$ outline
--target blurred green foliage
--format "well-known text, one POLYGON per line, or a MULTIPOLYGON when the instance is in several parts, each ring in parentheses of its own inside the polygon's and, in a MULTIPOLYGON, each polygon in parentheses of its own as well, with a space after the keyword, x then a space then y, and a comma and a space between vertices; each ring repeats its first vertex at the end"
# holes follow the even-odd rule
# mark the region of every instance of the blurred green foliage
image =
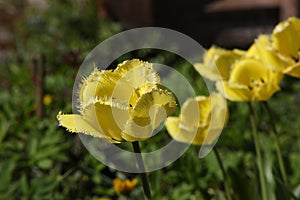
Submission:
MULTIPOLYGON (((113 188, 113 181, 115 177, 124 178, 137 176, 116 171, 105 166, 87 152, 76 135, 66 132, 63 128, 59 128, 55 117, 59 110, 68 113, 72 113, 72 89, 75 77, 80 63, 90 50, 100 42, 111 35, 120 31, 120 25, 107 19, 98 19, 96 1, 50 0, 46 11, 41 11, 31 7, 26 10, 24 18, 20 20, 16 38, 17 44, 16 52, 7 65, 0 67, 1 92, 0 101, 0 199, 98 199, 104 197, 115 199, 142 199, 143 194, 140 179, 136 189, 126 196, 116 194, 113 188), (44 118, 38 118, 35 114, 35 88, 32 71, 30 69, 31 59, 42 53, 46 58, 46 72, 44 92, 53 98, 49 105, 44 105, 44 118), (69 56, 73 56, 70 62, 69 56)), ((284 160, 288 175, 289 188, 282 185, 275 155, 274 139, 270 131, 270 124, 266 112, 260 104, 254 104, 258 113, 257 118, 266 171, 268 175, 268 191, 274 199, 284 199, 286 193, 291 192, 300 199, 300 137, 299 133, 300 127, 299 107, 300 97, 300 88, 299 79, 285 78, 282 85, 282 91, 276 94, 270 102, 276 116, 284 160)), ((221 200, 225 199, 223 177, 213 152, 203 159, 197 157, 199 147, 191 146, 189 150, 179 159, 167 167, 149 174, 150 182, 153 195, 153 199, 192 200, 216 199, 221 200)), ((225 166, 233 192, 234 200, 248 200, 259 199, 260 190, 253 143, 251 138, 247 105, 243 103, 229 103, 230 113, 230 119, 216 146, 219 150, 225 166)), ((144 50, 131 53, 120 58, 116 62, 135 57, 153 62, 162 63, 175 68, 191 82, 198 96, 208 93, 204 82, 195 72, 191 64, 173 54, 166 52, 144 50)), ((166 141, 167 134, 164 129, 161 134, 147 141, 141 142, 142 151, 152 151, 164 145, 166 141)))
POLYGON ((26 8, 24 15, 24 19, 20 20, 17 26, 17 33, 16 42, 19 55, 21 59, 29 59, 38 54, 45 54, 49 64, 56 65, 67 59, 68 56, 80 56, 81 59, 85 57, 89 51, 95 47, 95 45, 120 30, 120 26, 109 19, 101 19, 98 17, 99 1, 93 0, 77 0, 73 1, 67 0, 54 0, 50 1, 47 1, 47 8, 41 9, 33 6, 26 8))

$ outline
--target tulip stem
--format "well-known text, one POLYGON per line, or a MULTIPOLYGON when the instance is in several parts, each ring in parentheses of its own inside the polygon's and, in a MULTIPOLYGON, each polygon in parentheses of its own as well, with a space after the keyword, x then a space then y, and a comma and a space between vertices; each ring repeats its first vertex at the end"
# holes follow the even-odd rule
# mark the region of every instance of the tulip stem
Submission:
POLYGON ((227 200, 231 200, 230 189, 228 183, 228 179, 227 174, 224 167, 222 160, 218 151, 216 147, 214 147, 213 150, 217 160, 222 172, 223 176, 225 191, 225 195, 226 193, 227 200))
POLYGON ((132 142, 133 147, 135 154, 137 162, 138 169, 141 176, 142 183, 145 196, 149 199, 151 199, 151 193, 150 189, 149 182, 146 172, 144 163, 141 152, 140 147, 138 141, 134 141, 136 142, 132 142))
POLYGON ((253 106, 251 102, 248 103, 250 112, 250 118, 252 130, 252 135, 254 142, 255 149, 257 158, 257 163, 259 174, 260 183, 261 187, 262 197, 263 200, 268 200, 267 192, 266 177, 264 172, 263 163, 261 152, 257 130, 255 116, 255 111, 253 106))
POLYGON ((271 123, 273 132, 275 136, 275 141, 277 158, 279 163, 279 167, 284 184, 287 185, 287 177, 285 168, 284 164, 280 147, 279 136, 276 126, 273 113, 270 107, 268 102, 264 101, 263 104, 269 115, 269 116, 271 123))

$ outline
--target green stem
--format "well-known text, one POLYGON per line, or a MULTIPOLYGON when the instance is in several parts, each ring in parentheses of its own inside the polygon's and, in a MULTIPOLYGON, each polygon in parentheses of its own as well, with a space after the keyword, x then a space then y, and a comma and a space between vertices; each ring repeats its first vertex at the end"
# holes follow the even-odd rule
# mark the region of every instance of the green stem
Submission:
POLYGON ((136 156, 139 172, 141 176, 142 183, 145 196, 149 199, 151 199, 151 192, 149 184, 149 181, 146 172, 144 163, 141 152, 140 147, 138 141, 134 141, 136 142, 132 142, 133 148, 136 156))
POLYGON ((287 185, 287 177, 285 168, 284 164, 280 147, 279 136, 278 132, 276 128, 274 117, 273 113, 268 103, 269 102, 263 102, 263 104, 269 115, 269 116, 271 123, 273 132, 275 136, 275 141, 277 158, 279 163, 279 167, 284 184, 287 185))
POLYGON ((266 181, 266 177, 264 172, 263 163, 261 152, 257 130, 255 119, 255 112, 253 106, 251 102, 248 103, 250 112, 250 118, 252 130, 252 135, 254 142, 257 159, 257 163, 258 167, 260 182, 262 195, 262 199, 264 200, 268 200, 267 191, 266 181))
POLYGON ((227 200, 231 200, 230 189, 228 183, 228 179, 227 174, 225 170, 224 166, 218 151, 216 147, 214 147, 213 149, 217 160, 222 172, 223 176, 225 189, 225 193, 227 198, 227 200))

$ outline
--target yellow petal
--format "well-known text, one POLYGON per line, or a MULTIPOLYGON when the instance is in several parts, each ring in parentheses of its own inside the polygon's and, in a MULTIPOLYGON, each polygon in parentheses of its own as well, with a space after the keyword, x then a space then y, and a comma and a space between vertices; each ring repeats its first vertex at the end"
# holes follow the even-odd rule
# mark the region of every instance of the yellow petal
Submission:
POLYGON ((179 118, 175 117, 168 117, 165 124, 166 128, 168 132, 174 140, 184 143, 198 145, 203 145, 203 143, 207 134, 207 127, 200 127, 202 126, 196 127, 188 127, 181 123, 179 118))
POLYGON ((275 71, 271 71, 270 69, 268 77, 269 75, 269 77, 266 82, 265 82, 258 87, 254 87, 253 91, 252 101, 263 101, 267 100, 276 92, 280 90, 279 84, 283 77, 283 75, 281 72, 275 71))
POLYGON ((95 127, 99 129, 101 128, 106 136, 118 141, 122 141, 121 134, 123 128, 124 130, 126 122, 127 121, 129 117, 126 103, 124 106, 122 103, 112 99, 110 99, 105 101, 101 100, 95 100, 97 101, 91 103, 85 107, 82 113, 84 119, 94 126, 95 127))
POLYGON ((289 58, 276 52, 271 45, 271 43, 269 35, 260 35, 255 41, 253 45, 251 46, 247 52, 247 56, 250 57, 257 59, 264 63, 265 67, 276 70, 281 71, 286 67, 294 63, 293 59, 289 59, 289 58))
POLYGON ((112 140, 105 135, 103 133, 101 129, 97 129, 95 128, 85 120, 84 120, 82 116, 77 114, 62 114, 60 111, 59 114, 57 116, 58 122, 59 120, 59 125, 65 127, 69 132, 82 133, 96 137, 109 139, 112 142, 116 142, 112 140))
MULTIPOLYGON (((179 142, 190 144, 194 143, 194 141, 196 137, 197 131, 197 127, 187 127, 183 125, 180 123, 180 119, 177 117, 168 117, 165 123, 166 129, 173 139, 179 142)), ((197 141, 199 140, 201 139, 197 139, 197 141)))
POLYGON ((129 180, 127 178, 126 183, 126 190, 129 191, 133 190, 137 183, 137 179, 129 180))
POLYGON ((198 96, 195 98, 191 98, 186 100, 183 105, 181 110, 180 117, 181 123, 182 123, 189 127, 190 126, 201 126, 206 124, 209 123, 210 118, 211 106, 211 99, 208 97, 202 96, 198 96))
POLYGON ((228 113, 228 109, 226 99, 219 93, 212 93, 210 96, 212 107, 211 111, 212 115, 211 120, 212 118, 213 122, 211 125, 212 128, 222 128, 227 123, 229 114, 228 113))
POLYGON ((173 114, 176 110, 177 109, 176 102, 174 97, 171 93, 166 90, 160 89, 155 89, 150 92, 143 94, 138 100, 132 110, 130 114, 133 119, 138 118, 150 118, 149 112, 151 107, 154 105, 162 106, 165 110, 165 113, 168 115, 173 114))
POLYGON ((118 81, 114 89, 113 96, 119 99, 130 99, 130 104, 135 104, 135 102, 142 93, 147 91, 151 91, 152 88, 156 88, 156 84, 160 84, 160 79, 156 71, 155 71, 150 63, 141 61, 137 59, 128 60, 118 65, 117 69, 113 72, 118 74, 121 78, 118 81))
POLYGON ((117 178, 113 180, 114 186, 114 188, 116 192, 121 194, 125 194, 133 190, 135 187, 137 183, 137 179, 129 180, 127 179, 124 181, 117 178))
MULTIPOLYGON (((124 140, 131 142, 137 141, 141 141, 147 139, 152 136, 153 130, 153 129, 150 123, 147 123, 145 126, 144 124, 140 125, 142 123, 138 121, 138 122, 131 119, 129 119, 126 124, 125 129, 126 130, 122 131, 121 135, 124 140)), ((146 121, 148 119, 147 117, 146 121)), ((141 120, 143 119, 138 119, 141 120)))
POLYGON ((200 112, 200 117, 198 121, 198 126, 205 126, 210 122, 211 114, 212 104, 211 97, 201 96, 197 96, 195 99, 198 103, 199 108, 200 112))
POLYGON ((149 111, 149 117, 141 118, 143 117, 137 117, 128 120, 125 129, 122 133, 122 137, 127 141, 133 142, 134 141, 138 141, 147 139, 153 135, 153 131, 167 118, 167 114, 165 110, 162 106, 158 105, 152 105, 149 111))
POLYGON ((291 56, 295 59, 299 57, 298 53, 300 46, 300 19, 298 19, 294 17, 293 17, 278 24, 273 31, 272 38, 274 47, 281 52, 286 55, 291 56))
POLYGON ((199 124, 200 116, 200 111, 198 101, 194 98, 190 98, 185 101, 181 109, 180 117, 180 121, 184 124, 189 127, 196 126, 199 124))
POLYGON ((120 78, 120 76, 116 74, 109 70, 103 71, 99 71, 96 67, 93 72, 88 78, 84 79, 82 84, 80 87, 79 96, 79 100, 83 105, 88 104, 88 103, 91 99, 98 98, 102 98, 107 97, 112 95, 115 85, 120 78))
POLYGON ((259 88, 256 90, 254 90, 254 95, 253 95, 251 100, 254 101, 265 101, 269 99, 275 92, 280 90, 280 87, 278 85, 272 84, 265 84, 263 85, 259 88))
POLYGON ((143 86, 148 83, 151 84, 158 84, 160 83, 160 79, 156 71, 153 69, 152 64, 147 62, 141 61, 137 59, 132 59, 134 60, 128 60, 118 65, 118 66, 114 72, 122 76, 122 82, 127 83, 128 86, 133 88, 135 89, 143 86))
POLYGON ((295 64, 290 66, 284 70, 284 74, 285 73, 291 76, 298 78, 300 78, 300 64, 299 62, 295 64))
POLYGON ((204 142, 204 144, 208 144, 206 145, 212 144, 218 139, 224 127, 228 120, 228 115, 229 117, 228 110, 226 100, 221 95, 221 94, 216 93, 212 93, 210 96, 212 104, 211 116, 211 120, 208 129, 204 142))
MULTIPOLYGON (((210 64, 212 65, 209 67, 206 65, 202 63, 195 63, 194 66, 195 70, 202 76, 209 79, 210 80, 216 81, 217 80, 221 80, 223 79, 221 75, 221 74, 217 68, 218 67, 214 64, 210 64), (211 66, 214 65, 216 66, 211 66)), ((224 79, 228 78, 229 77, 224 77, 224 79)))
POLYGON ((156 129, 168 116, 164 107, 160 105, 154 104, 156 105, 151 106, 150 111, 149 109, 149 114, 151 123, 151 127, 154 129, 156 129))
POLYGON ((224 95, 225 98, 230 100, 233 101, 250 101, 251 99, 252 94, 248 87, 243 85, 235 84, 231 84, 227 82, 218 81, 217 83, 216 81, 216 87, 219 92, 224 95))
POLYGON ((261 56, 261 53, 266 53, 267 47, 271 45, 270 36, 268 35, 262 34, 264 35, 261 35, 257 38, 256 38, 254 43, 251 45, 246 54, 247 57, 252 57, 258 59, 265 56, 266 55, 261 56))
POLYGON ((264 79, 262 80, 267 81, 269 69, 265 66, 264 67, 263 63, 255 59, 246 58, 248 59, 243 59, 235 63, 234 67, 231 73, 229 81, 230 83, 234 83, 242 85, 250 86, 255 80, 259 80, 264 79))
POLYGON ((157 128, 167 117, 169 115, 176 111, 176 102, 173 95, 169 92, 165 90, 159 89, 153 89, 152 91, 144 94, 138 99, 135 105, 130 112, 131 119, 127 121, 125 129, 122 133, 123 138, 128 141, 134 141, 143 140, 148 138, 152 136, 153 130, 157 128))
POLYGON ((125 181, 120 180, 120 179, 117 178, 113 180, 114 188, 114 189, 116 192, 121 194, 122 193, 126 190, 126 186, 125 181))
POLYGON ((213 46, 208 50, 204 56, 204 63, 196 63, 194 66, 197 71, 203 76, 209 79, 214 81, 224 79, 222 80, 227 80, 229 77, 230 71, 233 63, 237 61, 242 55, 242 51, 234 51, 228 50, 213 46))

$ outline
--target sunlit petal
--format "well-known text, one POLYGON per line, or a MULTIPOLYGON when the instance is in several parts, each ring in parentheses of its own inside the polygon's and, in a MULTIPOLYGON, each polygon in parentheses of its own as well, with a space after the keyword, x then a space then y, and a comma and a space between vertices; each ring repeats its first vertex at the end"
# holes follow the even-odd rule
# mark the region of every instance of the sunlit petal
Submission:
POLYGON ((300 19, 293 17, 289 18, 289 19, 282 22, 277 25, 273 31, 272 37, 273 43, 274 48, 278 50, 284 54, 288 56, 290 56, 294 58, 299 58, 298 51, 299 53, 300 45, 300 19))
POLYGON ((205 53, 203 60, 203 63, 197 63, 194 65, 195 69, 199 72, 200 75, 214 81, 219 80, 227 80, 229 77, 232 65, 237 60, 243 56, 244 52, 240 50, 234 50, 232 51, 213 46, 205 53))
POLYGON ((63 114, 60 112, 57 116, 58 122, 59 120, 59 125, 64 127, 70 132, 82 133, 96 137, 109 139, 112 142, 117 142, 112 140, 104 134, 103 133, 101 129, 97 129, 90 124, 85 120, 84 120, 82 116, 77 114, 63 114))

